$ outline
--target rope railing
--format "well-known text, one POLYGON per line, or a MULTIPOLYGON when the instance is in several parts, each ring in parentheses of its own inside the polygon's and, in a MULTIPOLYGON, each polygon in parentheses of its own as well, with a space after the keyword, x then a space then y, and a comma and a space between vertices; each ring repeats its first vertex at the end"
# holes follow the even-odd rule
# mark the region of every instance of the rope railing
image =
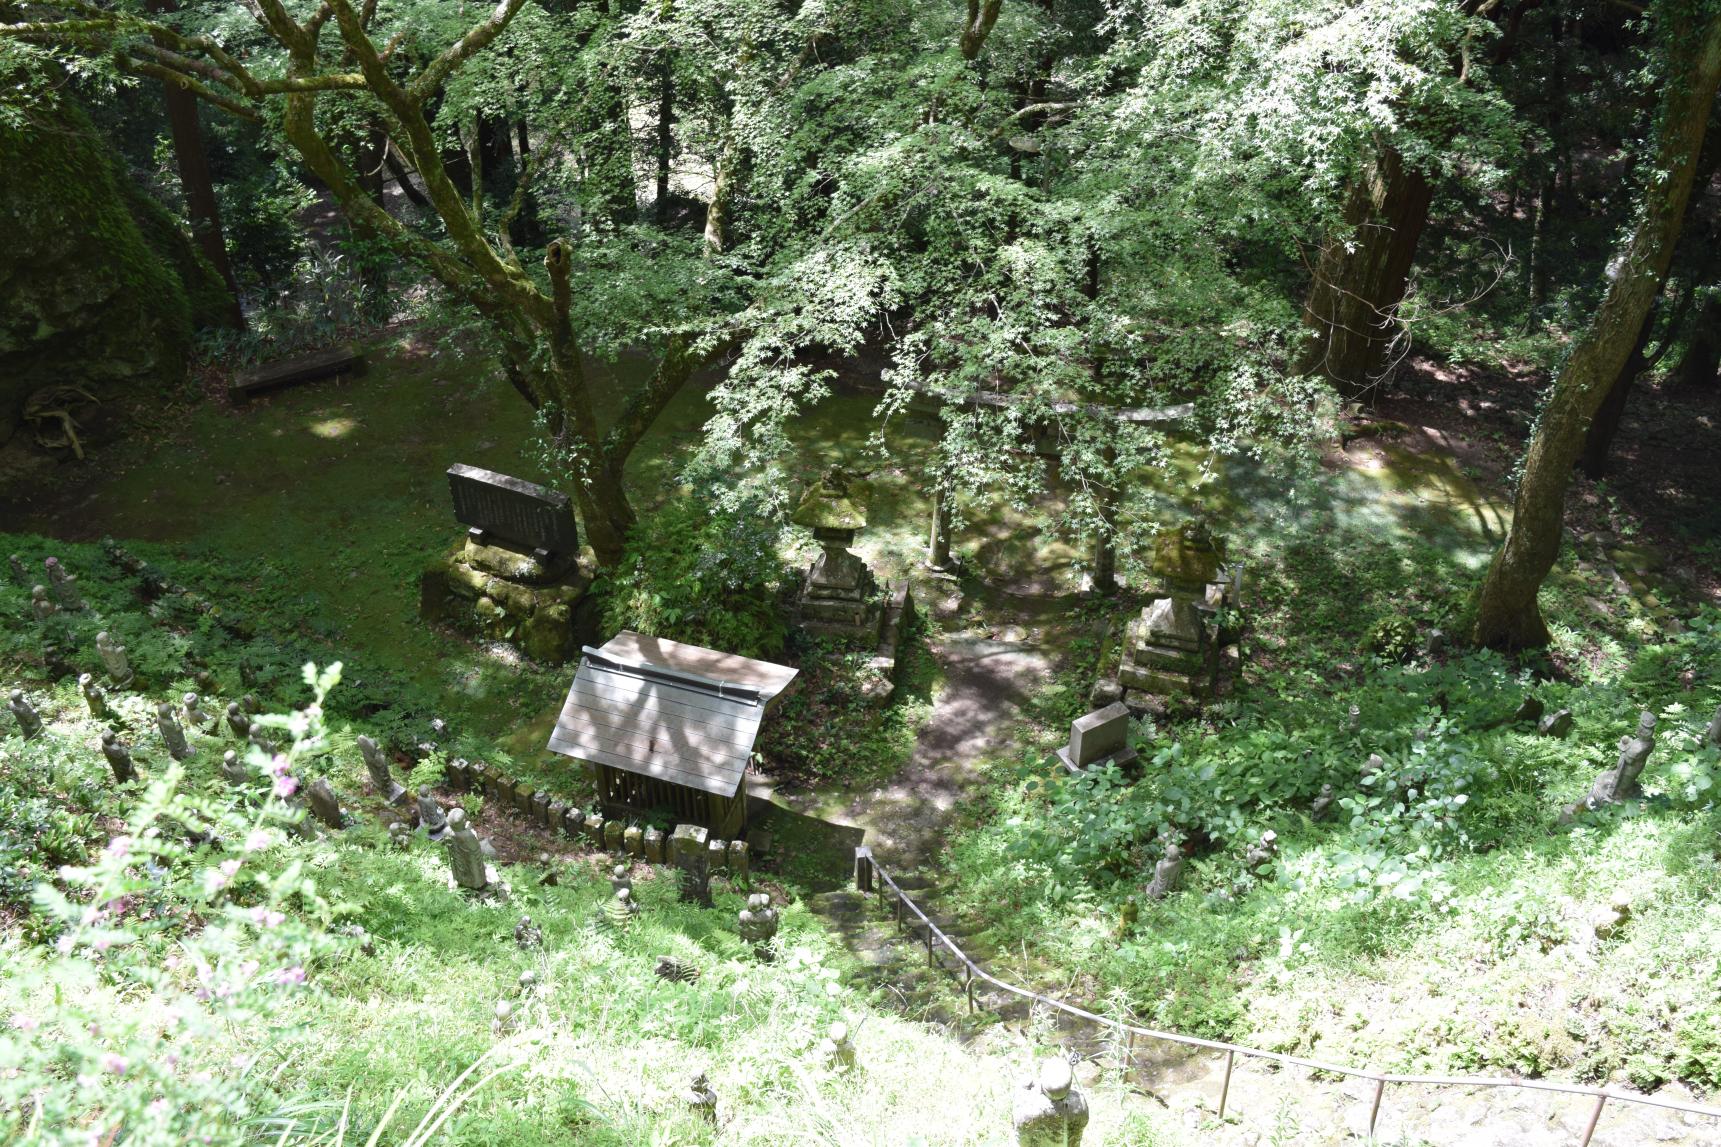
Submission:
POLYGON ((854 886, 862 893, 874 892, 882 903, 888 889, 894 900, 894 919, 908 931, 922 926, 929 965, 945 969, 935 956, 935 944, 952 955, 961 967, 969 1012, 976 1012, 975 983, 982 982, 1003 992, 1111 1030, 1125 1039, 1126 1054, 1133 1064, 1135 1041, 1140 1038, 1225 1053, 1226 1059, 1217 1117, 1224 1119, 1235 1062, 1238 1056, 1367 1080, 1374 1084, 1368 1123, 1368 1136, 1374 1135, 1387 1085, 1486 1088, 1512 1088, 1591 1097, 1595 1100, 1578 1146, 1589 1147, 1608 1101, 1654 1107, 1721 1120, 1721 1108, 1586 1085, 1507 1077, 1449 1077, 1385 1073, 1139 1026, 1048 997, 1000 979, 987 972, 940 929, 873 857, 869 846, 855 848, 854 886))

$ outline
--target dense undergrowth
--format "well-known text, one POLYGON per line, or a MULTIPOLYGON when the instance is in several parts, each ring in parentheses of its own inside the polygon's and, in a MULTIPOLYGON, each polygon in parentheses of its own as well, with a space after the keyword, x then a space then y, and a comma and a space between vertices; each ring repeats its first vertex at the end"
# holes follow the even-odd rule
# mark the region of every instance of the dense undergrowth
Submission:
MULTIPOLYGON (((993 796, 950 849, 961 908, 987 921, 1000 950, 1027 951, 1158 1026, 1390 1068, 1571 1074, 1650 1087, 1677 1078, 1704 1090, 1721 1086, 1721 933, 1714 926, 1721 890, 1720 752, 1702 737, 1721 696, 1721 612, 1706 608, 1673 633, 1658 632, 1627 607, 1599 616, 1588 575, 1568 561, 1549 588, 1557 639, 1551 658, 1515 666, 1493 654, 1423 648, 1428 630, 1461 605, 1458 566, 1423 541, 1371 547, 1349 572, 1332 560, 1347 553, 1343 536, 1323 543, 1287 539, 1283 557, 1263 570, 1246 686, 1198 715, 1179 709, 1138 729, 1138 766, 1070 780, 1047 769, 1041 749, 992 765, 993 796), (1561 811, 1584 797, 1644 708, 1660 718, 1642 799, 1562 822, 1561 811), (1140 894, 1170 838, 1189 852, 1180 891, 1157 903, 1140 894), (1536 735, 1534 722, 1512 718, 1529 693, 1550 712, 1570 707, 1576 725, 1564 739, 1536 735), (1420 564, 1438 576, 1415 579, 1394 604, 1389 585, 1420 564), (1265 862, 1247 855, 1267 830, 1276 834, 1277 855, 1265 862), (1347 595, 1306 582, 1311 570, 1347 583, 1347 595)), ((1073 680, 1093 672, 1105 650, 1090 646, 1037 710, 1050 743, 1081 704, 1073 680)))

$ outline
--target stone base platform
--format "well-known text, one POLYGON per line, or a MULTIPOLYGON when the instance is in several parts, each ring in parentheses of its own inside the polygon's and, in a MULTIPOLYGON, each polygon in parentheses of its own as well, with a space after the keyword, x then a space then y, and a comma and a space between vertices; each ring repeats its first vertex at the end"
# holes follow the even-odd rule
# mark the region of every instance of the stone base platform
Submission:
POLYGON ((511 641, 534 660, 557 665, 577 658, 582 645, 597 637, 596 605, 587 597, 593 577, 571 559, 550 567, 530 556, 466 539, 420 575, 420 614, 426 621, 453 626, 489 639, 511 641))

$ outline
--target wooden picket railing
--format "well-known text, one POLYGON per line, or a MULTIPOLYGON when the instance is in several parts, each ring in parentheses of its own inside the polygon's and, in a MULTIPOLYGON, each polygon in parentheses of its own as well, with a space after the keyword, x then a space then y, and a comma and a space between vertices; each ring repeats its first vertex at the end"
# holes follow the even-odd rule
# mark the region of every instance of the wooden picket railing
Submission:
POLYGON ((1368 1123, 1368 1136, 1374 1135, 1386 1087, 1390 1084, 1480 1088, 1513 1088, 1592 1097, 1595 1101, 1578 1146, 1589 1147, 1608 1101, 1656 1107, 1721 1120, 1721 1108, 1585 1085, 1506 1077, 1442 1077, 1384 1073, 1143 1027, 1097 1014, 996 978, 974 961, 921 910, 872 855, 869 846, 855 848, 854 878, 857 891, 876 894, 882 903, 889 891, 896 922, 907 930, 923 929, 929 965, 945 969, 936 956, 939 948, 954 956, 959 966, 970 1012, 976 1011, 975 982, 985 983, 1005 993, 1110 1030, 1122 1037, 1132 1064, 1136 1040, 1140 1038, 1221 1052, 1226 1058, 1217 1114, 1224 1119, 1233 1070, 1238 1056, 1368 1080, 1374 1084, 1368 1123))

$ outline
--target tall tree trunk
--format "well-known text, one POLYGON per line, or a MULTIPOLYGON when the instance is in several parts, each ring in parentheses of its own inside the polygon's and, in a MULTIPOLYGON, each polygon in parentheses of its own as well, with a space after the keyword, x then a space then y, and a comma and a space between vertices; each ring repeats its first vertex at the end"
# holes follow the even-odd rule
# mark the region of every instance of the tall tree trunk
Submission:
POLYGON ((1715 387, 1721 380, 1717 378, 1721 373, 1721 290, 1712 288, 1701 307, 1691 340, 1672 376, 1677 385, 1715 387))
POLYGON ((1545 644, 1549 635, 1537 601, 1538 590, 1557 557, 1563 528, 1564 498, 1590 422, 1624 364, 1669 267, 1693 184, 1712 102, 1721 83, 1721 10, 1670 3, 1655 8, 1668 61, 1659 110, 1655 152, 1646 170, 1639 213, 1631 235, 1610 271, 1610 282, 1593 320, 1562 368, 1530 442, 1514 503, 1514 519, 1479 588, 1470 636, 1479 645, 1508 649, 1545 644))
MULTIPOLYGON (((164 82, 163 90, 178 171, 193 235, 200 249, 226 286, 230 304, 225 311, 225 323, 237 330, 245 327, 238 286, 225 246, 224 234, 201 129, 196 95, 174 84, 164 82)), ((177 7, 173 0, 148 0, 147 9, 156 14, 171 13, 177 7)))
POLYGON ((1584 444, 1577 463, 1579 470, 1592 480, 1606 476, 1613 442, 1621 424, 1632 386, 1637 378, 1648 368, 1646 349, 1655 323, 1653 306, 1644 318, 1624 364, 1603 398, 1585 433, 1584 444))
POLYGON ((1302 372, 1324 374, 1346 397, 1364 397, 1378 381, 1399 334, 1396 315, 1404 296, 1419 237, 1426 225, 1433 188, 1421 171, 1407 169, 1396 150, 1383 146, 1353 186, 1346 204, 1343 234, 1330 236, 1318 255, 1303 317, 1314 333, 1301 364, 1302 372))
POLYGON ((669 50, 665 47, 661 52, 657 122, 655 187, 653 214, 655 221, 660 225, 666 222, 669 191, 670 168, 673 150, 672 130, 674 119, 673 63, 669 50))

